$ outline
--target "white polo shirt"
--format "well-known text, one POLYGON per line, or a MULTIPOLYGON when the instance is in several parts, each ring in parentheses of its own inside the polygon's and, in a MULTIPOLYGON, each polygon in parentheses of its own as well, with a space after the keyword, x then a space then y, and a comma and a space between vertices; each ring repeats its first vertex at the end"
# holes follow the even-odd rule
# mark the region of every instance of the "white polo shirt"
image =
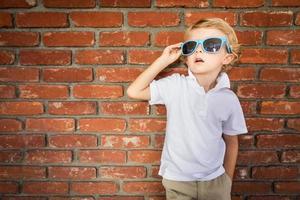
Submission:
POLYGON ((165 178, 170 180, 185 181, 201 180, 201 181, 213 179, 223 174, 225 170, 223 166, 223 162, 225 153, 225 143, 222 137, 222 133, 229 135, 235 135, 248 133, 242 109, 238 98, 234 92, 230 89, 230 81, 228 75, 223 71, 217 79, 217 85, 206 93, 203 87, 197 81, 195 76, 188 70, 189 76, 181 75, 177 73, 158 80, 153 80, 150 84, 151 99, 149 101, 149 105, 158 104, 165 104, 167 112, 167 122, 165 140, 161 160, 159 174, 165 178))

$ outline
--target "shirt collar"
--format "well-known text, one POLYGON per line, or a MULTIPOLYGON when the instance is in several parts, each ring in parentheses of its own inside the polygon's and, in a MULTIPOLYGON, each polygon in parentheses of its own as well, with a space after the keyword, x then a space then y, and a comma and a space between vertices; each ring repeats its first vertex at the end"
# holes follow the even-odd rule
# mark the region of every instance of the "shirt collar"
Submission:
MULTIPOLYGON (((230 81, 228 76, 226 72, 221 72, 217 78, 217 85, 213 88, 214 90, 217 89, 226 88, 230 88, 230 81)), ((193 80, 197 81, 196 77, 194 75, 190 70, 189 68, 188 70, 188 74, 189 76, 187 77, 193 80)), ((198 82, 197 83, 198 85, 198 82)))

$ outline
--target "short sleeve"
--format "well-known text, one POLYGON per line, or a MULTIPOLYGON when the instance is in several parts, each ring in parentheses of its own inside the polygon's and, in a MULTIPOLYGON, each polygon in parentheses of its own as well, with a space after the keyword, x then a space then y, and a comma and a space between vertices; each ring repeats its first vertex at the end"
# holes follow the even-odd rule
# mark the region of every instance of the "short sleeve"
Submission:
POLYGON ((235 95, 234 101, 231 108, 231 113, 227 120, 223 121, 222 123, 223 133, 227 135, 236 135, 248 133, 248 132, 244 116, 242 108, 240 103, 237 97, 235 95))
POLYGON ((167 104, 172 97, 173 97, 176 90, 176 85, 178 81, 177 81, 180 76, 178 73, 176 73, 158 80, 153 80, 150 84, 150 97, 151 95, 149 102, 150 105, 159 104, 167 104))

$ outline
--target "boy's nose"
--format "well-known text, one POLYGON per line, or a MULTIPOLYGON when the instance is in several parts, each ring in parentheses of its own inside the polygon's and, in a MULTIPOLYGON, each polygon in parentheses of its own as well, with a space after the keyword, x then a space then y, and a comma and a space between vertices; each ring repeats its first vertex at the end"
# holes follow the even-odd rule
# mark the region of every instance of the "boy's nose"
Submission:
POLYGON ((196 50, 196 53, 202 53, 202 47, 199 45, 196 50))

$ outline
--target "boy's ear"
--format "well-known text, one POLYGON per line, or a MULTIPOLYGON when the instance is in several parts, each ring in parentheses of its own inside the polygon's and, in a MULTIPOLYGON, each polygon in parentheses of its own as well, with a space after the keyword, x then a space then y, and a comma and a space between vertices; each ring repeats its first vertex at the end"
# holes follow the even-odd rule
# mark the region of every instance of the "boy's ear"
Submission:
POLYGON ((234 60, 235 56, 234 54, 228 54, 224 57, 223 64, 224 65, 228 65, 229 64, 234 60))

